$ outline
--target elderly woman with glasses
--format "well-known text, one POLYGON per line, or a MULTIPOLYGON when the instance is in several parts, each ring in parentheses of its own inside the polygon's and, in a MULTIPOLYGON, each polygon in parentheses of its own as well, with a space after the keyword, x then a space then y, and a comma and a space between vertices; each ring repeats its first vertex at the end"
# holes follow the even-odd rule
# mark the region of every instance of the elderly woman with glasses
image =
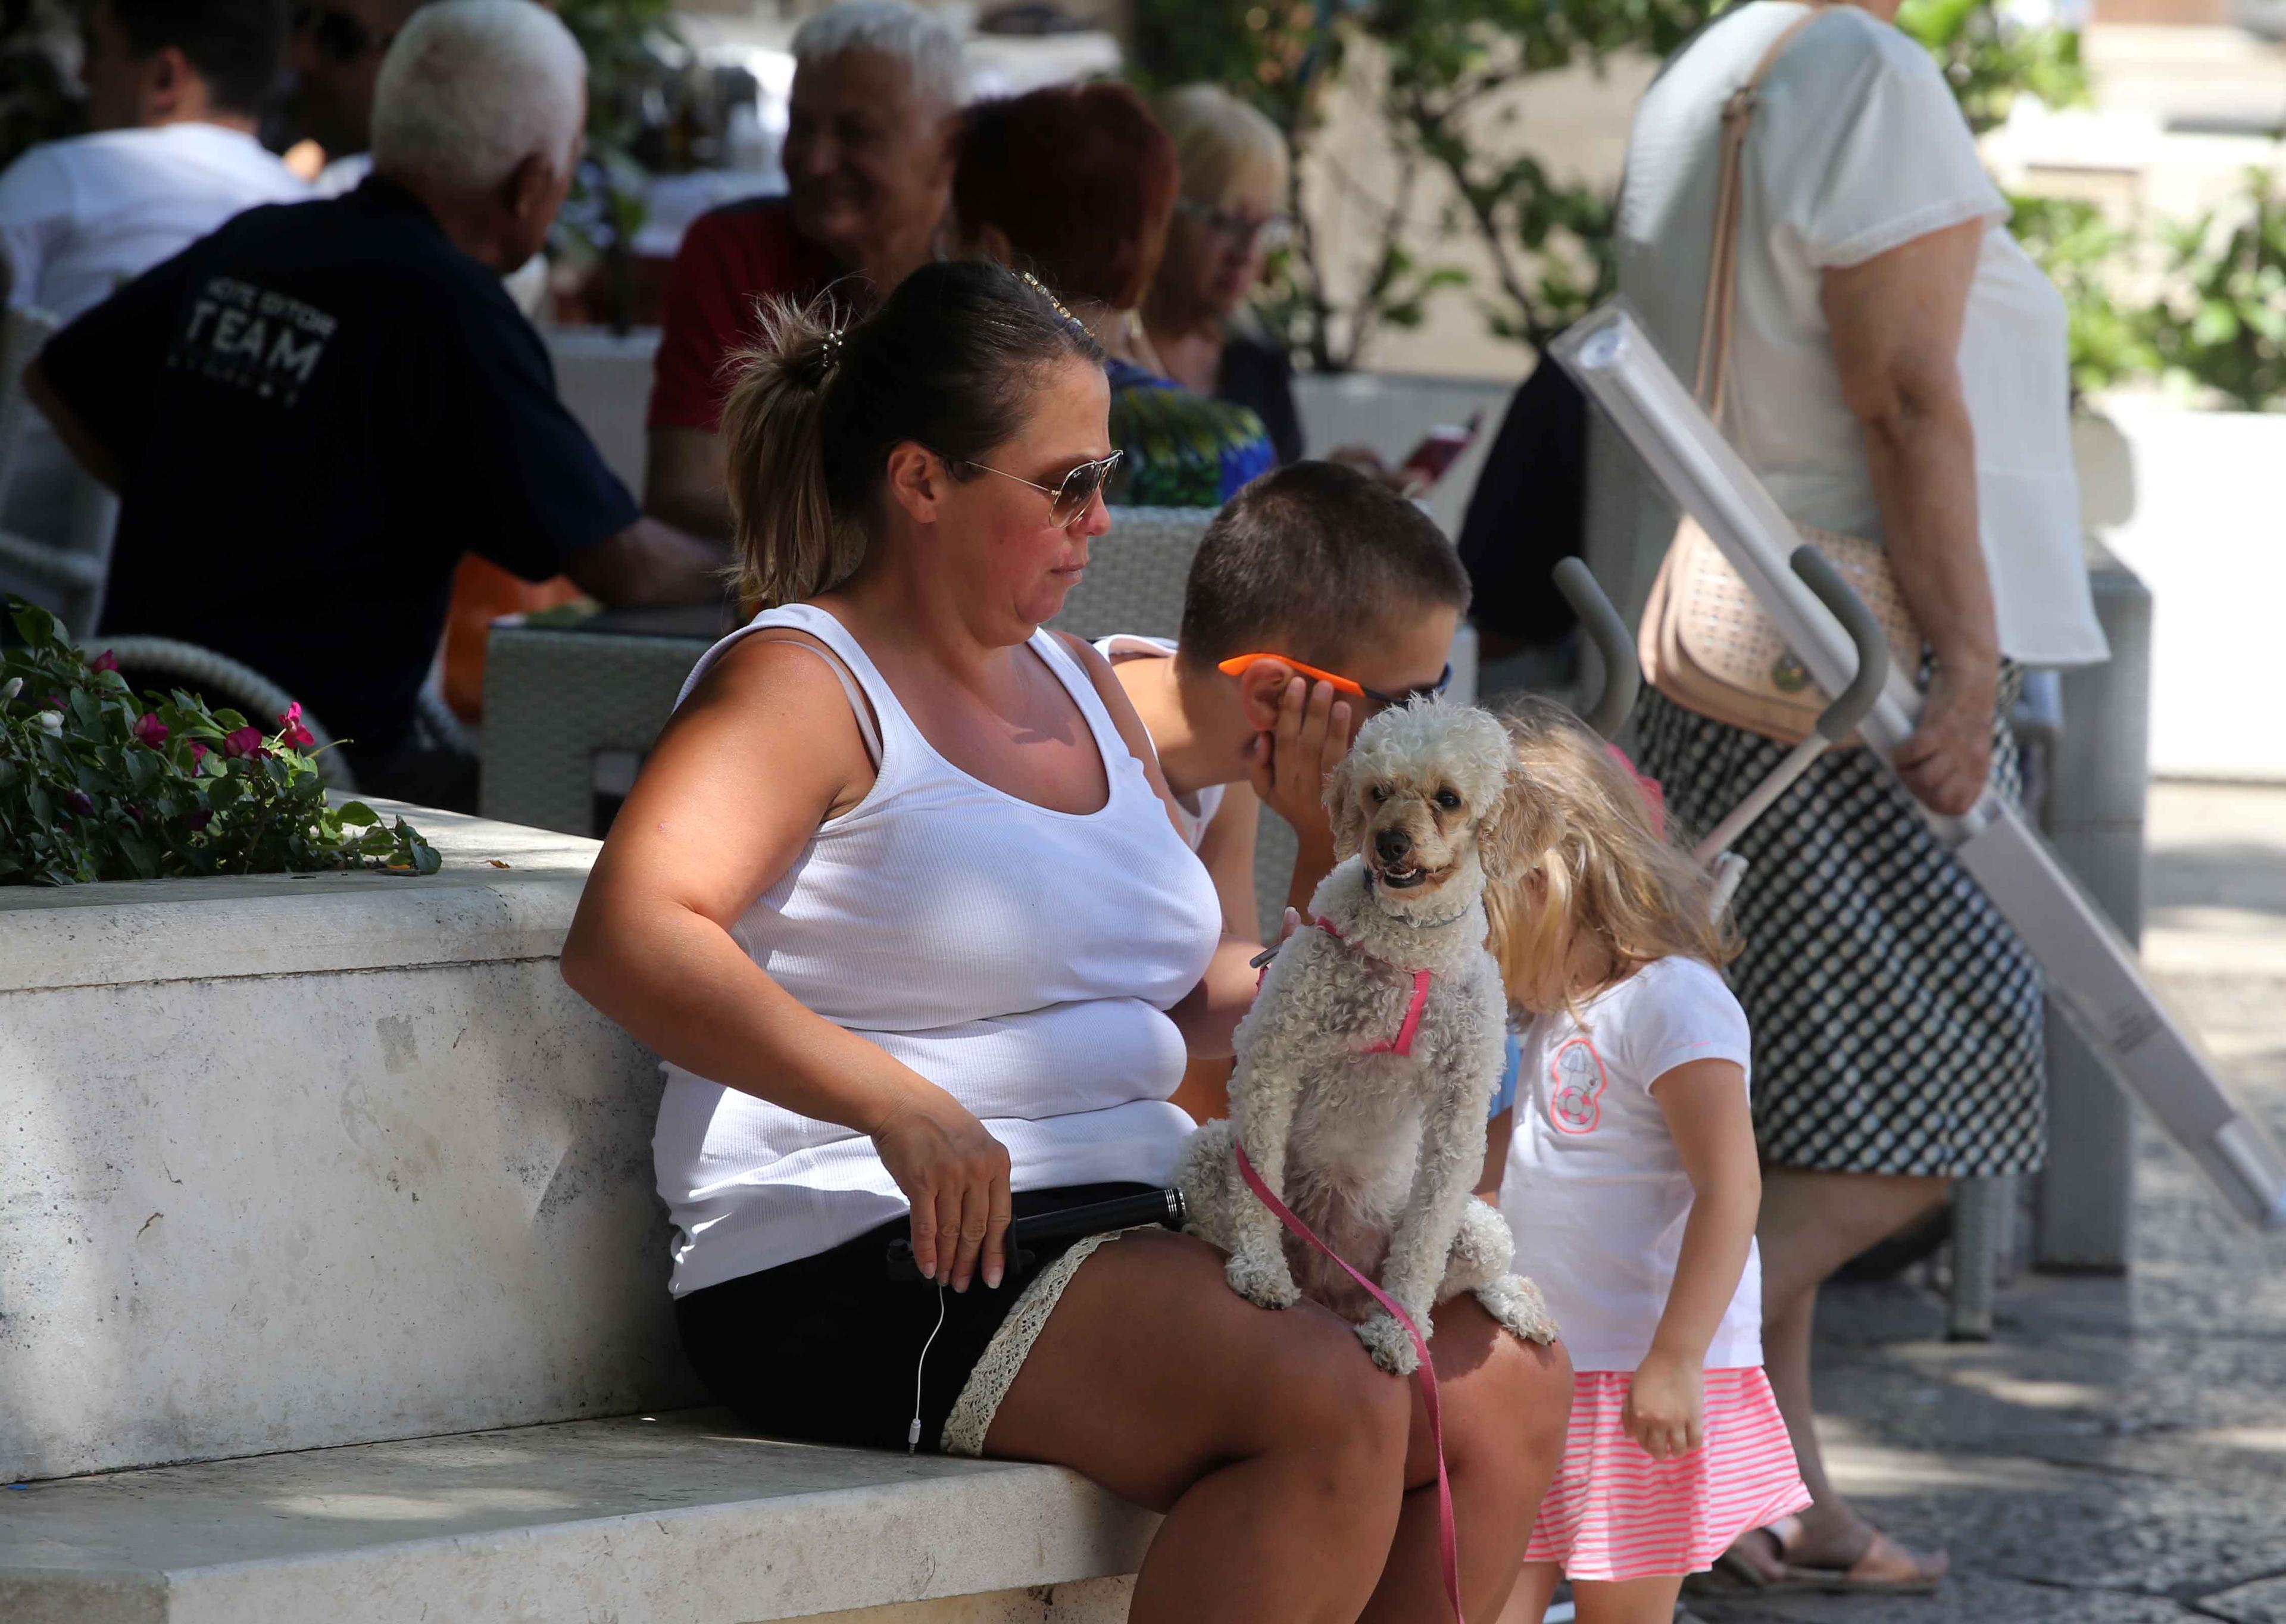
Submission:
POLYGON ((1163 253, 1145 299, 1141 316, 1150 344, 1169 377, 1198 393, 1247 406, 1264 420, 1282 465, 1304 454, 1285 348, 1247 316, 1247 308, 1268 257, 1288 240, 1291 222, 1282 211, 1289 193, 1289 154, 1284 137, 1266 116, 1212 84, 1178 89, 1160 100, 1155 110, 1174 145, 1181 183, 1163 253))
POLYGON ((1178 200, 1176 146, 1136 92, 1118 84, 1050 88, 971 107, 962 132, 953 185, 954 215, 963 251, 1032 272, 1055 289, 1103 350, 1111 389, 1111 441, 1125 453, 1110 484, 1112 501, 1136 505, 1216 507, 1277 462, 1277 452, 1256 412, 1194 390, 1168 375, 1137 311, 1164 248, 1178 200))

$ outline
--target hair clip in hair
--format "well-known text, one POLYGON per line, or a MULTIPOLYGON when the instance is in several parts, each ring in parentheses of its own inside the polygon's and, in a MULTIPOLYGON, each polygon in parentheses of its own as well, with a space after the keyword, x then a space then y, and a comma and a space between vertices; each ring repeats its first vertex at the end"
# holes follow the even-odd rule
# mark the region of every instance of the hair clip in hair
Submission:
POLYGON ((1076 327, 1084 327, 1084 324, 1080 322, 1064 304, 1057 299, 1053 293, 1030 272, 1021 272, 1023 280, 1036 290, 1063 319, 1076 327))
POLYGON ((822 369, 829 373, 840 365, 846 327, 836 327, 827 331, 821 340, 822 369))

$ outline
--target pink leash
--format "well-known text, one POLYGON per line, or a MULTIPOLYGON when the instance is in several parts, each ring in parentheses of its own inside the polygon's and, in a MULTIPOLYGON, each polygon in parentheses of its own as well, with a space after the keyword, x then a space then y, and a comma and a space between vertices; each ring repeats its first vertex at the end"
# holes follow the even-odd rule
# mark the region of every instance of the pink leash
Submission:
MULTIPOLYGON (((1437 1457, 1439 1552, 1445 1587, 1456 1624, 1466 1624, 1461 1598, 1454 1516, 1443 1444, 1437 1383, 1426 1339, 1404 1309, 1330 1248, 1270 1189, 1252 1164, 1242 1145, 1234 1144, 1236 1165, 1248 1186, 1289 1230, 1329 1258, 1404 1326, 1413 1341, 1418 1359, 1416 1374, 1437 1457)), ((1425 997, 1428 972, 1417 972, 1415 997, 1396 1045, 1380 1045, 1376 1052, 1407 1053, 1425 997)))

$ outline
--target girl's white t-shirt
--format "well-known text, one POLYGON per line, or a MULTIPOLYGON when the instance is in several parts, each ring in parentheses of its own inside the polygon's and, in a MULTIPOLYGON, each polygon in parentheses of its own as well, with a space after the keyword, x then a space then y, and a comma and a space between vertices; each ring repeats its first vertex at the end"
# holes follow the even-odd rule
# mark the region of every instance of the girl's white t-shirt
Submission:
MULTIPOLYGON (((1983 236, 1957 359, 1975 439, 1979 531, 1991 582, 2002 652, 2026 664, 2071 666, 2108 655, 2087 584, 2077 482, 2070 448, 2067 311, 2060 296, 2006 228, 2009 205, 1986 173, 1954 96, 1927 51, 1907 35, 1854 5, 1832 4, 1793 41, 1763 83, 1744 151, 1725 433, 1794 521, 1878 540, 1883 533, 1860 423, 1846 404, 1822 298, 1824 278, 1943 228, 1982 221, 1983 236)), ((1667 66, 1637 106, 1615 236, 1620 287, 1664 358, 1687 385, 1694 375, 1714 229, 1722 106, 1805 7, 1788 0, 1755 0, 1719 18, 1667 66)), ((1590 564, 1627 609, 1639 610, 1674 531, 1674 509, 1617 443, 1601 433, 1591 453, 1590 564)))
MULTIPOLYGON (((1672 957, 1655 961, 1583 1005, 1577 1019, 1564 1012, 1536 1018, 1522 1037, 1522 1064, 1501 1207, 1516 1236, 1516 1270, 1537 1283, 1556 1319, 1575 1369, 1633 1371, 1647 1353, 1665 1309, 1694 1194, 1653 1090, 1659 1078, 1686 1062, 1711 1059, 1733 1061, 1751 1076, 1749 1030, 1744 1012, 1717 973, 1697 959, 1672 957)), ((1707 1369, 1758 1367, 1762 1363, 1760 1253, 1751 1248, 1742 1277, 1703 1362, 1707 1369)))

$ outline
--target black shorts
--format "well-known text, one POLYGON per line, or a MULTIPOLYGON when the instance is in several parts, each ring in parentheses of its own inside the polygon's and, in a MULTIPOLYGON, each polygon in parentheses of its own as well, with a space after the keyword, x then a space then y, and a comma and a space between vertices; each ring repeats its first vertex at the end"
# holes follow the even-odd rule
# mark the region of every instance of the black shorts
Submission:
MULTIPOLYGON (((1031 1268, 1021 1277, 1012 1272, 995 1290, 975 1278, 966 1293, 887 1277, 885 1249, 909 1231, 902 1217, 828 1251, 689 1293, 676 1301, 682 1344, 699 1377, 716 1400, 765 1434, 818 1443, 904 1451, 914 1411, 918 1366, 922 1448, 937 1453, 944 1420, 1029 1281, 1076 1243, 1068 1238, 1034 1248, 1031 1268)), ((1021 1193, 1012 1198, 1016 1218, 1147 1192, 1148 1186, 1115 1182, 1021 1193)))

